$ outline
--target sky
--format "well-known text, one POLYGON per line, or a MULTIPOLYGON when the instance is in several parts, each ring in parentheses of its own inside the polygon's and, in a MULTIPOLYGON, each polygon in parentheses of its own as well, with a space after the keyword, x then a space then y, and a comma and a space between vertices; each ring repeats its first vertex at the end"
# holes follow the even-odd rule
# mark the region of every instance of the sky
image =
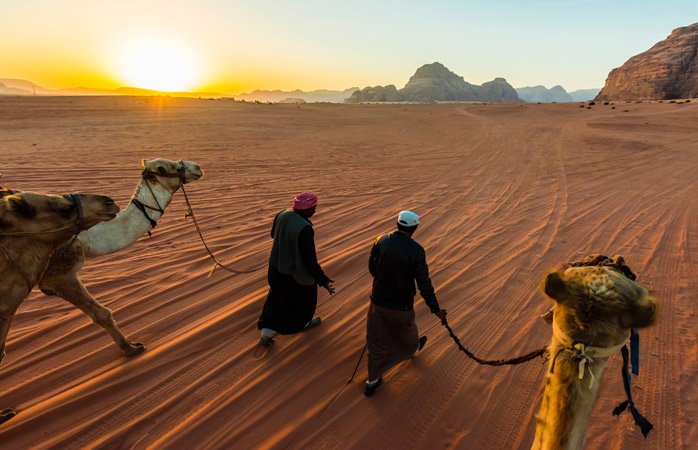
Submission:
POLYGON ((50 89, 77 87, 112 88, 130 86, 161 90, 211 91, 234 94, 260 89, 338 89, 393 84, 401 88, 420 65, 438 61, 469 82, 478 85, 502 76, 514 87, 562 85, 567 91, 602 87, 609 71, 667 37, 673 29, 698 22, 698 1, 552 0, 359 0, 351 1, 329 0, 119 0, 0 0, 0 78, 20 78, 50 89))

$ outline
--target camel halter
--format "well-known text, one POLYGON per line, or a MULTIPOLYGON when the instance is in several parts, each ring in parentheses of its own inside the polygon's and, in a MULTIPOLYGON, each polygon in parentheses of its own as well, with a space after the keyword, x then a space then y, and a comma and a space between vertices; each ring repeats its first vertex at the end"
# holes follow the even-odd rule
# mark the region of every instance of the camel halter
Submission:
MULTIPOLYGON (((188 210, 185 217, 190 217, 207 252, 214 263, 212 268, 208 275, 210 279, 218 267, 220 267, 234 274, 246 274, 255 272, 266 267, 266 263, 255 268, 244 270, 239 270, 233 269, 219 262, 206 243, 199 225, 184 187, 186 183, 186 167, 183 160, 178 160, 179 166, 176 174, 169 173, 163 174, 146 169, 142 171, 142 178, 150 191, 152 196, 156 203, 157 207, 150 206, 134 198, 131 201, 143 214, 150 223, 153 229, 158 223, 148 215, 146 209, 160 212, 161 215, 164 214, 164 209, 159 203, 150 185, 148 175, 152 175, 155 182, 159 182, 157 177, 174 178, 179 178, 179 182, 178 189, 181 188, 188 210)), ((149 230, 147 235, 152 236, 149 230)))
MULTIPOLYGON (((179 178, 180 183, 178 187, 179 188, 186 184, 186 168, 183 161, 179 160, 180 167, 177 170, 177 174, 166 173, 168 174, 161 174, 152 170, 144 169, 142 173, 142 178, 157 206, 155 207, 146 204, 134 197, 131 201, 142 213, 150 223, 152 230, 157 226, 157 221, 151 218, 146 209, 159 212, 162 216, 164 213, 164 209, 160 204, 150 184, 148 175, 152 175, 153 181, 163 185, 159 182, 157 177, 172 178, 179 178)), ((151 231, 147 231, 148 235, 152 237, 151 231)))
POLYGON ((606 359, 625 346, 627 341, 630 336, 630 330, 621 343, 611 347, 601 347, 589 346, 583 343, 574 341, 561 330, 554 319, 552 325, 554 338, 564 346, 555 355, 551 364, 550 373, 554 373, 555 362, 560 355, 571 360, 579 360, 578 371, 578 377, 580 380, 584 378, 586 364, 589 364, 590 381, 589 386, 590 389, 595 385, 595 377, 591 368, 591 364, 593 364, 595 360, 606 359))

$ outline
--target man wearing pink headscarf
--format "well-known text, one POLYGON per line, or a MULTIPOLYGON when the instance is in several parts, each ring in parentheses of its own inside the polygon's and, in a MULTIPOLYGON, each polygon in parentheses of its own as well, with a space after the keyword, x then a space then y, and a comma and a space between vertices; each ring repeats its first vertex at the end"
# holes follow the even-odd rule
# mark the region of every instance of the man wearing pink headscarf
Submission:
POLYGON ((301 192, 293 199, 293 208, 283 211, 276 215, 270 235, 274 240, 269 261, 268 280, 270 288, 258 324, 261 333, 260 344, 267 346, 273 342, 272 338, 276 334, 292 334, 308 330, 321 324, 321 317, 314 317, 317 301, 317 285, 324 287, 330 294, 334 294, 333 280, 326 276, 317 260, 312 224, 309 219, 315 213, 318 199, 316 195, 310 192, 301 192))

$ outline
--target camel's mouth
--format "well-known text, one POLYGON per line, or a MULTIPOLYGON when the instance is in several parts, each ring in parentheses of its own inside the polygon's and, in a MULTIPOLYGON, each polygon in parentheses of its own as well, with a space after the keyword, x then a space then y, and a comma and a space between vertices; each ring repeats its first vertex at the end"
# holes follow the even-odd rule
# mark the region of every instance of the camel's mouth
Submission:
POLYGON ((190 171, 190 178, 192 178, 188 181, 194 181, 200 179, 203 175, 203 171, 197 166, 194 170, 190 171))
POLYGON ((120 208, 117 204, 112 201, 113 202, 105 204, 105 209, 99 216, 105 221, 111 220, 115 218, 120 210, 120 208))

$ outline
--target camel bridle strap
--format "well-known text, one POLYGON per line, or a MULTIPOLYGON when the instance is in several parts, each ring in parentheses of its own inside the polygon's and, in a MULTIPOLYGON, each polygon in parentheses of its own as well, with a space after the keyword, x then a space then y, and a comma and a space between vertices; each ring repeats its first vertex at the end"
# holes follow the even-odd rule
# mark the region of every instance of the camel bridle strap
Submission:
MULTIPOLYGON (((158 210, 147 205, 134 197, 131 201, 142 213, 149 222, 152 228, 156 228, 158 222, 151 218, 145 208, 149 209, 158 211, 158 210)), ((151 232, 148 231, 149 236, 152 236, 151 232)))
MULTIPOLYGON (((164 209, 160 204, 150 184, 150 181, 156 182, 162 185, 158 180, 158 177, 171 178, 178 178, 180 182, 180 188, 186 183, 186 168, 184 162, 181 160, 177 162, 181 165, 177 169, 177 173, 175 174, 170 173, 162 174, 145 168, 142 173, 142 178, 157 206, 155 207, 149 205, 134 197, 131 201, 142 213, 149 222, 152 230, 157 226, 157 222, 148 214, 147 209, 159 212, 161 216, 164 214, 164 209)), ((148 235, 152 237, 151 231, 147 231, 148 235)))
POLYGON ((585 369, 588 363, 589 367, 590 381, 589 386, 590 390, 595 384, 595 377, 591 368, 591 364, 596 360, 607 359, 622 348, 624 348, 627 341, 630 336, 630 331, 620 344, 609 347, 599 347, 587 345, 583 343, 574 341, 561 330, 558 325, 556 320, 553 320, 553 337, 564 347, 556 352, 551 363, 550 373, 554 373, 554 369, 556 361, 559 356, 578 361, 578 379, 584 379, 585 369))

